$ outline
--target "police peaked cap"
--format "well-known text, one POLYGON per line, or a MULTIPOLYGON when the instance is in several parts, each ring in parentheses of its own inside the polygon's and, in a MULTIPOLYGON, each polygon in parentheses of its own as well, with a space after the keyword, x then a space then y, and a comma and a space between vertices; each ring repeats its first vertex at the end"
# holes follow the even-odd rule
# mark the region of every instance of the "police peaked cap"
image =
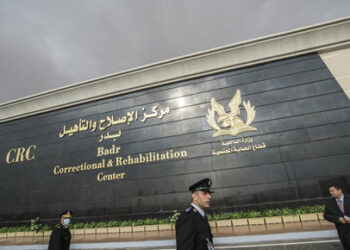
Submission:
POLYGON ((71 218, 73 213, 72 212, 71 210, 68 210, 64 211, 64 212, 60 214, 60 218, 71 218))
POLYGON ((211 179, 207 178, 203 179, 190 186, 189 189, 192 193, 196 191, 203 191, 213 193, 213 192, 210 188, 212 184, 212 183, 211 179))

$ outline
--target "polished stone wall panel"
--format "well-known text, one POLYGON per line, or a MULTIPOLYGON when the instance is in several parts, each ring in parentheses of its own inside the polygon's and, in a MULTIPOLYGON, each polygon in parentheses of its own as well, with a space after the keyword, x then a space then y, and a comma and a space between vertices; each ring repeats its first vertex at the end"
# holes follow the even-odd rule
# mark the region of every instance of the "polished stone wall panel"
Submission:
MULTIPOLYGON (((0 223, 14 223, 39 216, 48 221, 53 221, 62 210, 72 209, 77 220, 92 220, 125 217, 166 216, 174 210, 187 207, 191 198, 188 187, 199 179, 208 177, 212 179, 214 191, 211 212, 290 206, 322 202, 327 194, 326 186, 337 180, 347 189, 350 181, 350 104, 343 91, 317 54, 311 54, 186 81, 109 98, 0 124, 0 198, 7 202, 0 205, 0 223), (253 125, 258 131, 245 132, 237 136, 212 137, 214 130, 208 125, 206 118, 212 96, 229 112, 227 106, 237 89, 241 90, 243 100, 255 105, 256 115, 253 125), (186 151, 188 157, 57 175, 53 175, 53 168, 57 165, 64 167, 113 159, 117 157, 133 157, 150 152, 164 153, 169 150, 186 151), (103 131, 90 132, 86 131, 59 138, 59 133, 65 124, 68 128, 78 123, 80 119, 98 121, 112 115, 116 118, 134 110, 139 111, 139 120, 128 125, 117 125, 103 131), (251 150, 215 156, 212 152, 222 149, 222 141, 250 138, 255 143, 265 143, 267 147, 256 151, 251 150), (6 164, 6 155, 11 148, 24 147, 36 145, 35 160, 6 164), (170 114, 160 119, 148 119, 145 123, 140 122, 143 112, 150 113, 156 104, 161 109, 169 106, 170 114), (119 154, 97 157, 97 147, 109 148, 113 145, 121 147, 119 154), (100 174, 127 173, 124 179, 99 182, 96 175, 100 174), (122 136, 115 141, 98 142, 100 135, 107 132, 114 133, 122 130, 122 136)), ((246 121, 246 112, 242 104, 240 118, 246 121)))

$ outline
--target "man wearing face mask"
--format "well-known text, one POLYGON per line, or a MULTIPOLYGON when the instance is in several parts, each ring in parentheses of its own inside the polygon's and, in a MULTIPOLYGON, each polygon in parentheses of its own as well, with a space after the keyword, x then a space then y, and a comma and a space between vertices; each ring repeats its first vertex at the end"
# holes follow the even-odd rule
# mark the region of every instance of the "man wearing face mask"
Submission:
POLYGON ((192 193, 192 201, 191 206, 183 211, 176 222, 176 244, 177 250, 214 250, 213 242, 213 238, 209 224, 206 216, 204 210, 210 206, 211 198, 211 194, 214 192, 210 190, 212 182, 208 177, 190 186, 189 189, 192 193))
POLYGON ((71 235, 70 231, 68 227, 71 221, 72 212, 69 210, 66 211, 60 214, 60 225, 56 226, 53 230, 50 237, 49 245, 48 250, 69 250, 70 247, 71 235))

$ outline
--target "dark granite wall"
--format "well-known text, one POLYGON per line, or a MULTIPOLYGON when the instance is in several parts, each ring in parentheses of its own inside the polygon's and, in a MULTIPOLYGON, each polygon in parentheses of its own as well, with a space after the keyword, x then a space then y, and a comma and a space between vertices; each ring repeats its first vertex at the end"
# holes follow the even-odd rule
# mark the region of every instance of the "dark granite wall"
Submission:
MULTIPOLYGON (((165 215, 175 209, 185 208, 190 203, 189 185, 202 178, 208 177, 212 179, 215 192, 213 196, 212 211, 269 207, 295 206, 323 201, 329 184, 335 182, 348 188, 350 173, 350 102, 336 81, 317 54, 304 56, 265 64, 137 92, 0 124, 0 222, 18 222, 39 216, 45 219, 54 219, 63 209, 72 209, 76 218, 88 220, 136 216, 165 215), (228 136, 212 137, 215 131, 207 124, 206 117, 212 96, 229 112, 228 104, 238 88, 241 92, 243 101, 249 101, 255 106, 256 116, 251 126, 256 127, 256 131, 242 133, 234 137, 228 136), (89 124, 88 130, 77 132, 72 136, 66 135, 61 139, 59 135, 65 124, 67 130, 79 123, 79 119, 99 122, 113 115, 115 121, 132 111, 138 111, 138 120, 127 123, 116 124, 102 131, 98 127, 93 132, 93 123, 89 124), (115 166, 116 157, 136 157, 141 153, 145 156, 147 152, 164 153, 171 150, 186 152, 186 157, 160 160, 149 163, 115 166), (54 167, 58 165, 62 168, 87 163, 99 162, 103 160, 112 162, 113 166, 101 169, 54 175, 54 167), (36 145, 36 149, 31 151, 27 157, 36 159, 10 163, 5 162, 9 150, 22 147, 27 148, 31 145, 36 145), (97 147, 110 148, 113 144, 121 148, 118 154, 97 157, 97 147), (123 180, 97 181, 98 173, 109 174, 115 173, 125 173, 123 180), (141 123, 144 113, 150 115, 157 104, 157 117, 169 106, 170 114, 164 114, 163 118, 151 117, 141 123), (102 135, 115 135, 120 130, 122 135, 117 138, 107 138, 100 142, 102 135), (222 152, 226 149, 235 147, 237 152, 222 152), (267 147, 253 150, 256 145, 265 145, 267 147), (237 141, 246 138, 247 143, 237 141)), ((239 117, 246 122, 246 109, 241 104, 239 117)))

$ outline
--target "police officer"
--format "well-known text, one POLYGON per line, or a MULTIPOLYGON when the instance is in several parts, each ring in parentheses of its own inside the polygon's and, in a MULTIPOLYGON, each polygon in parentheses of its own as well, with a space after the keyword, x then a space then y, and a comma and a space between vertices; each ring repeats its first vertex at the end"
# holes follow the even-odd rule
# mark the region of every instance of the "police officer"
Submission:
POLYGON ((69 250, 70 247, 71 235, 70 231, 68 227, 71 221, 72 212, 69 210, 66 211, 60 214, 60 225, 56 226, 53 230, 50 237, 49 245, 48 250, 69 250))
POLYGON ((211 198, 211 193, 213 193, 210 189, 212 182, 208 177, 190 186, 189 189, 192 193, 192 201, 191 206, 182 212, 176 222, 176 245, 178 250, 214 250, 213 242, 213 238, 209 224, 206 216, 204 210, 210 206, 211 198))

